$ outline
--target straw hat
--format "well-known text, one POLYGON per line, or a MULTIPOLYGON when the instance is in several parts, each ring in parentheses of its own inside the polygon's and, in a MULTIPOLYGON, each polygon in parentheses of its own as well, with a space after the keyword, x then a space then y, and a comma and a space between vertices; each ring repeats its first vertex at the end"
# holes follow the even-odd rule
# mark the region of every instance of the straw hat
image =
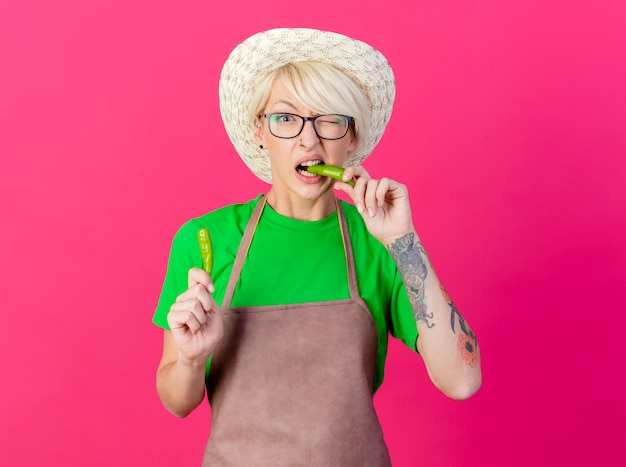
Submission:
POLYGON ((359 147, 347 158, 346 166, 359 164, 369 155, 381 138, 391 114, 395 93, 395 83, 393 73, 385 57, 366 43, 336 33, 304 28, 293 29, 281 28, 257 33, 239 44, 231 53, 224 65, 219 82, 220 111, 228 136, 240 156, 253 173, 266 182, 271 183, 271 167, 267 154, 255 144, 253 129, 247 114, 249 103, 257 85, 268 73, 288 63, 303 61, 326 62, 352 78, 363 91, 370 103, 371 115, 367 140, 359 142, 359 147))

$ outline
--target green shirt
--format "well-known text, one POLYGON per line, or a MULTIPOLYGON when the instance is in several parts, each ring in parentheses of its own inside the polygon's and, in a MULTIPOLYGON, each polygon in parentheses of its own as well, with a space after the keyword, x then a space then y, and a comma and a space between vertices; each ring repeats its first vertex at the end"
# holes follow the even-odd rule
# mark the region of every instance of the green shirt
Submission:
MULTIPOLYGON (((282 216, 266 205, 253 237, 232 302, 232 307, 276 305, 345 299, 349 298, 344 248, 337 213, 317 221, 302 221, 282 216)), ((342 201, 353 249, 358 288, 372 315, 378 331, 378 349, 374 391, 382 384, 389 332, 416 352, 417 327, 403 283, 391 256, 383 245, 370 234, 355 207, 342 201)), ((248 221, 261 195, 247 203, 227 206, 189 221, 180 228, 173 240, 166 276, 153 321, 157 326, 167 329, 167 315, 177 296, 187 289, 187 274, 191 267, 203 267, 197 236, 198 230, 206 227, 210 231, 214 256, 212 275, 215 287, 214 298, 221 305, 239 244, 248 221)))

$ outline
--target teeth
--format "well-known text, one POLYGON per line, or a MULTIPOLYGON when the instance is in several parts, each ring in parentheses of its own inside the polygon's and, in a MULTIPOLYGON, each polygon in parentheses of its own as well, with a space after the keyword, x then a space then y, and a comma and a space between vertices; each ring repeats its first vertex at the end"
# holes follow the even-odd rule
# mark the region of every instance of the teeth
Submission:
POLYGON ((317 175, 308 172, 308 171, 300 169, 298 169, 298 172, 302 175, 309 177, 313 177, 317 175))
POLYGON ((319 160, 309 160, 301 163, 296 169, 300 174, 309 177, 315 177, 316 175, 308 172, 306 168, 312 166, 316 165, 323 164, 323 162, 319 160))

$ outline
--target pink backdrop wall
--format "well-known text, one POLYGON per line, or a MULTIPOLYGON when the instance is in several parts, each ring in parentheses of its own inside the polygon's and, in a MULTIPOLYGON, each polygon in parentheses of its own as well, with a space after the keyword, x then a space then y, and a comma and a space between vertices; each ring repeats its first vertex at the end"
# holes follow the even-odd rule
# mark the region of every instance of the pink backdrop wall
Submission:
POLYGON ((283 26, 317 27, 342 32, 372 43, 387 55, 397 76, 397 101, 387 134, 366 165, 373 175, 395 177, 409 186, 418 229, 448 290, 479 336, 483 355, 484 385, 476 396, 467 402, 450 402, 429 383, 421 360, 399 344, 391 345, 386 381, 375 398, 395 466, 588 465, 623 465, 626 414, 623 341, 626 239, 626 13, 623 1, 456 1, 342 2, 321 0, 288 8, 284 1, 241 2, 68 1, 20 0, 0 4, 0 465, 23 466, 197 465, 208 433, 208 406, 180 421, 162 409, 154 389, 154 373, 160 353, 161 332, 149 323, 163 278, 171 236, 183 221, 229 202, 245 201, 268 188, 247 171, 229 144, 218 112, 217 81, 224 59, 235 44, 260 29, 283 26))

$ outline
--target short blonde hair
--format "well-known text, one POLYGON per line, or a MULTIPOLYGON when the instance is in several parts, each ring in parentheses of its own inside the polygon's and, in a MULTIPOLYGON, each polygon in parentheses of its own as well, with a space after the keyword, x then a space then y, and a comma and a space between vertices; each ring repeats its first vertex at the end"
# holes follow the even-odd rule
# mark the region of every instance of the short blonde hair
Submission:
POLYGON ((365 94, 351 78, 331 65, 319 62, 294 62, 283 65, 270 73, 259 83, 252 96, 248 111, 250 121, 254 122, 263 111, 268 101, 274 83, 280 80, 285 87, 300 100, 302 104, 315 114, 340 114, 354 117, 353 136, 357 142, 357 146, 368 139, 369 121, 371 117, 370 104, 365 94))

